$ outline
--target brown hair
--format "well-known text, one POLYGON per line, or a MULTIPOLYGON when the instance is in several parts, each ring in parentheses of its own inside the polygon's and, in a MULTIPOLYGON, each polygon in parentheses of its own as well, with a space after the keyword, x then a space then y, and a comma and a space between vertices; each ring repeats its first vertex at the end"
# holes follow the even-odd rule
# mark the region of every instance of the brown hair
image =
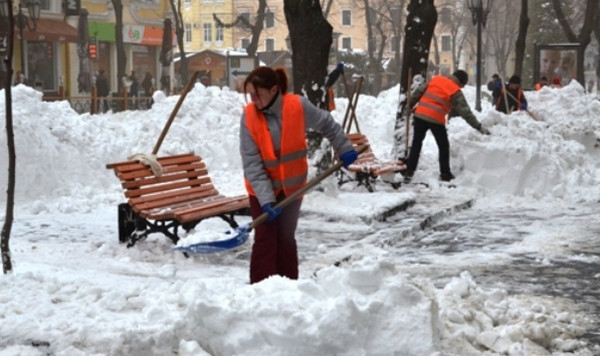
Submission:
POLYGON ((266 66, 256 67, 245 79, 243 89, 245 94, 247 94, 246 89, 248 84, 251 84, 255 89, 259 88, 270 89, 276 85, 279 87, 279 91, 283 94, 287 93, 288 79, 284 68, 279 68, 273 69, 266 66))

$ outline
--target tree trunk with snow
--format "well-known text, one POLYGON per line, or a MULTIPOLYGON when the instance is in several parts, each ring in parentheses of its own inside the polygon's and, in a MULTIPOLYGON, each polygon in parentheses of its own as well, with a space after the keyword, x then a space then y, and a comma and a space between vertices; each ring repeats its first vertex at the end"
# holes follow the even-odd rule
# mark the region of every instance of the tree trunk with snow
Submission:
MULTIPOLYGON (((405 148, 405 144, 409 137, 406 137, 406 122, 407 118, 410 113, 410 108, 406 108, 406 102, 410 67, 413 76, 420 74, 423 78, 427 78, 427 70, 429 51, 437 19, 437 11, 432 0, 411 0, 407 8, 408 12, 405 30, 405 39, 403 52, 402 71, 400 81, 400 99, 395 121, 394 134, 393 156, 397 159, 402 159, 408 156, 408 152, 405 148)), ((414 103, 415 102, 411 102, 411 107, 414 103)))

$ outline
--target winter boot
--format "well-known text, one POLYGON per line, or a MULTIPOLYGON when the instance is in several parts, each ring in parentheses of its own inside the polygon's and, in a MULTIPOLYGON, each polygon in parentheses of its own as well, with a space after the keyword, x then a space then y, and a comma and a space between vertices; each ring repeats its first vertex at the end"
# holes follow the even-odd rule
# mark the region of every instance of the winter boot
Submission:
POLYGON ((456 177, 451 173, 445 173, 440 175, 440 180, 443 181, 448 182, 454 179, 456 177))
POLYGON ((405 170, 401 170, 400 173, 404 178, 404 183, 410 183, 415 172, 409 169, 403 169, 405 170))

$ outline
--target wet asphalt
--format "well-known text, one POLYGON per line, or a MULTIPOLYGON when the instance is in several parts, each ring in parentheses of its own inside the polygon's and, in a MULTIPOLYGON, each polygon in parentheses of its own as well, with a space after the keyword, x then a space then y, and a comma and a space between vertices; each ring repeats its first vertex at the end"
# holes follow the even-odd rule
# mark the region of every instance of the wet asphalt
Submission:
MULTIPOLYGON (((468 270, 478 284, 484 288, 502 288, 510 294, 526 294, 567 298, 573 301, 579 311, 596 321, 580 339, 597 350, 600 343, 600 222, 597 218, 600 203, 544 206, 535 205, 515 207, 485 207, 471 199, 458 200, 432 209, 431 201, 436 197, 430 197, 428 201, 418 202, 387 217, 373 218, 368 229, 337 231, 324 225, 298 228, 298 240, 301 262, 307 264, 329 263, 339 266, 361 254, 365 244, 373 244, 389 251, 391 255, 397 257, 399 269, 413 276, 425 276, 431 279, 437 287, 442 287, 464 270, 468 270), (311 240, 311 236, 319 236, 319 244, 311 240), (326 244, 328 258, 322 256, 326 244), (527 247, 527 241, 534 241, 527 247), (543 246, 540 251, 535 246, 543 246)), ((316 273, 320 267, 314 267, 316 273)))

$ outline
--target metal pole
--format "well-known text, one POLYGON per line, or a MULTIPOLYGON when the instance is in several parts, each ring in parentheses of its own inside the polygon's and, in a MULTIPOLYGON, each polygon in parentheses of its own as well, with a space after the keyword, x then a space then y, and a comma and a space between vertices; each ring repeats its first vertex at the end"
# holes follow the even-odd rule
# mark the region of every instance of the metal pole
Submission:
POLYGON ((26 68, 24 60, 25 60, 24 48, 25 44, 24 43, 24 39, 23 30, 25 25, 23 20, 22 5, 20 1, 19 6, 18 19, 18 23, 20 39, 20 46, 21 68, 21 72, 25 79, 28 79, 28 76, 26 72, 26 68))
POLYGON ((481 2, 480 1, 477 10, 477 66, 476 71, 477 69, 476 77, 477 75, 476 94, 476 107, 475 105, 476 110, 480 112, 482 111, 481 102, 481 66, 482 36, 482 21, 483 11, 481 2))

